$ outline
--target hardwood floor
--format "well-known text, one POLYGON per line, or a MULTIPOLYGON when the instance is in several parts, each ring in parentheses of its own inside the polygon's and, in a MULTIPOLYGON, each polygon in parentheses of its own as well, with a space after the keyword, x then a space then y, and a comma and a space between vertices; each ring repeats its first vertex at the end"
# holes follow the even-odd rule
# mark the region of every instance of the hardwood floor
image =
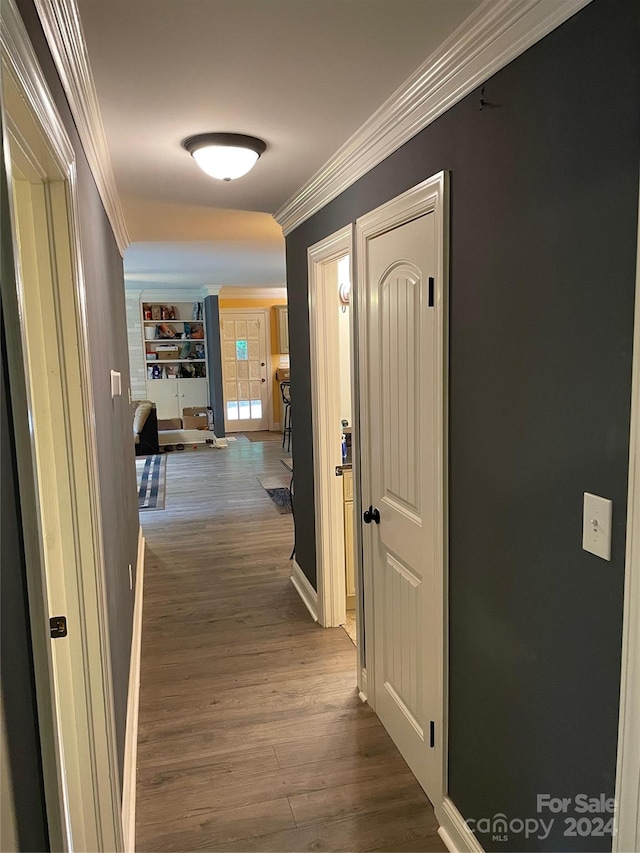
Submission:
POLYGON ((356 650, 343 629, 322 629, 313 623, 289 580, 293 525, 291 515, 280 515, 256 477, 283 472, 279 462, 283 452, 277 443, 236 442, 227 449, 170 454, 167 467, 166 510, 141 516, 147 542, 142 650, 137 802, 137 851, 444 851, 431 805, 370 707, 359 702, 355 684, 356 650))

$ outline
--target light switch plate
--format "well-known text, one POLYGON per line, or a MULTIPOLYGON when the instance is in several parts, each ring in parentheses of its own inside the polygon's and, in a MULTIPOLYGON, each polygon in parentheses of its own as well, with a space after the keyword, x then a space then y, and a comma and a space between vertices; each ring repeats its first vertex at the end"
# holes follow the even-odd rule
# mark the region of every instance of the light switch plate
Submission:
POLYGON ((583 549, 607 561, 611 560, 612 501, 589 493, 584 493, 583 518, 583 549))
POLYGON ((111 370, 111 392, 112 398, 121 395, 121 373, 113 370, 111 370))

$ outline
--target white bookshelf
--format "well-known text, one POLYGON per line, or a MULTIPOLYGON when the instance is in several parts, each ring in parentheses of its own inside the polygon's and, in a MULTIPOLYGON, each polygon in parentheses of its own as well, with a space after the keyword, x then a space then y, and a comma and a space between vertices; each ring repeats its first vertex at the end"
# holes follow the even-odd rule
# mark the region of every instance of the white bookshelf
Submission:
POLYGON ((166 297, 163 301, 142 301, 140 306, 146 376, 147 398, 156 403, 157 417, 163 420, 181 418, 185 407, 206 407, 209 403, 209 388, 207 376, 207 359, 206 326, 203 301, 185 302, 166 297), (177 348, 169 357, 161 357, 162 348, 169 346, 177 348))

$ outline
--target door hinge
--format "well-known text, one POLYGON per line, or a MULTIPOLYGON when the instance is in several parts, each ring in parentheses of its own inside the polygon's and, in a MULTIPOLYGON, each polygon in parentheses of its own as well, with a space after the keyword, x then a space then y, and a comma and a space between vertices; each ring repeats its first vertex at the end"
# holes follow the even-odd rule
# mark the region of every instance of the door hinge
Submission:
POLYGON ((50 630, 51 638, 57 638, 66 637, 68 632, 67 627, 67 621, 66 616, 58 616, 50 618, 50 630))
POLYGON ((434 721, 430 721, 430 748, 434 748, 435 744, 435 723, 434 721))
POLYGON ((433 277, 429 277, 428 282, 428 307, 434 307, 434 292, 435 282, 433 277))

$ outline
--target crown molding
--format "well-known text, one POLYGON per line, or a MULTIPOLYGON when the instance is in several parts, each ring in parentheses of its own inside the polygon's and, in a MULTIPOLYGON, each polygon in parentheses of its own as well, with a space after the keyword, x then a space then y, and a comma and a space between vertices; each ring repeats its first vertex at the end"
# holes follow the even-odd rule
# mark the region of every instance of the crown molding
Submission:
POLYGON ((169 286, 165 287, 156 285, 140 289, 136 287, 132 288, 125 286, 125 297, 138 295, 141 302, 198 302, 203 300, 205 296, 201 287, 179 288, 169 286))
POLYGON ((210 296, 219 296, 221 285, 204 285, 201 289, 201 293, 203 298, 210 296))
MULTIPOLYGON (((46 134, 60 165, 67 171, 75 161, 75 153, 57 111, 54 100, 14 0, 4 0, 0 22, 0 38, 2 67, 2 73, 8 73, 13 77, 16 84, 25 94, 33 111, 46 134)), ((46 177, 37 163, 37 158, 33 159, 26 153, 30 151, 29 145, 12 119, 7 113, 4 117, 8 127, 25 154, 31 161, 34 168, 44 180, 46 177)))
POLYGON ((130 241, 114 176, 80 18, 76 0, 33 0, 50 50, 67 97, 80 139, 106 213, 111 225, 119 250, 122 256, 130 241))
POLYGON ((279 288, 275 287, 247 287, 225 286, 221 288, 219 299, 287 299, 287 290, 285 286, 279 288))
POLYGON ((486 0, 396 91, 356 132, 316 174, 293 195, 273 216, 287 235, 486 80, 589 3, 592 0, 486 0))

